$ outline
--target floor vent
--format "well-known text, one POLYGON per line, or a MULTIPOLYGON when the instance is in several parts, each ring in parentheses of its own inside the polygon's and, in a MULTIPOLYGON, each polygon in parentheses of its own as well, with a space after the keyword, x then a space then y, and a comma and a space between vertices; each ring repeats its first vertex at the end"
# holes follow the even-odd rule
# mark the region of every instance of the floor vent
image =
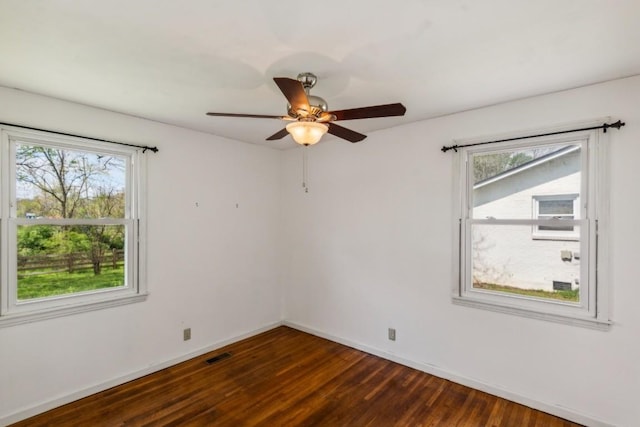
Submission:
POLYGON ((228 358, 232 356, 232 354, 228 352, 226 352, 206 360, 206 363, 209 364, 213 364, 228 358))

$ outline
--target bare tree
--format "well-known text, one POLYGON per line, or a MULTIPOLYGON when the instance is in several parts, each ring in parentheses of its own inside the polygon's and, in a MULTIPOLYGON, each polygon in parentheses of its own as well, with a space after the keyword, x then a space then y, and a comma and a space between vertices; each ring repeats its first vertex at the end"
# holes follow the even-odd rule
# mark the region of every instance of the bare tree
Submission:
POLYGON ((42 213, 61 218, 74 218, 84 200, 83 196, 90 192, 95 180, 102 175, 107 174, 114 160, 114 157, 92 155, 87 153, 39 146, 18 145, 16 156, 17 174, 17 180, 32 191, 36 189, 41 191, 52 203, 45 207, 49 211, 42 213))

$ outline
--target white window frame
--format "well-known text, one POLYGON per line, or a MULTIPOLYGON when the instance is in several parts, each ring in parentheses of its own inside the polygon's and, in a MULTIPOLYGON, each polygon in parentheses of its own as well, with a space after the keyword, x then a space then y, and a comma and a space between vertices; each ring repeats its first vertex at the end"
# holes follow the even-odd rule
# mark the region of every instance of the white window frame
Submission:
POLYGON ((145 219, 146 169, 146 159, 141 149, 83 138, 59 135, 42 131, 35 131, 4 125, 0 127, 0 327, 8 326, 137 302, 145 300, 147 295, 146 274, 146 223, 145 219), (45 219, 16 217, 16 167, 15 162, 16 144, 27 144, 86 152, 120 156, 126 159, 125 217, 120 219, 45 219), (121 287, 21 301, 17 297, 17 226, 22 225, 33 225, 38 224, 60 225, 75 224, 98 225, 125 225, 125 286, 121 287))
MULTIPOLYGON (((578 194, 559 194, 557 195, 537 195, 533 196, 533 211, 532 218, 539 219, 562 219, 560 220, 572 219, 576 220, 580 218, 580 203, 578 194), (539 214, 539 208, 540 202, 549 201, 566 201, 564 200, 573 202, 573 211, 572 215, 557 214, 559 215, 539 214), (574 218, 563 218, 570 216, 574 218)), ((573 231, 563 230, 541 230, 539 225, 532 226, 532 238, 538 240, 567 240, 578 241, 579 237, 578 232, 574 229, 573 231)))
MULTIPOLYGON (((454 156, 454 184, 458 197, 454 197, 454 213, 457 219, 454 229, 454 244, 458 249, 454 252, 452 298, 454 304, 602 330, 608 329, 611 323, 609 318, 608 225, 608 134, 598 130, 592 130, 492 144, 458 148, 454 156), (476 289, 472 287, 472 276, 471 229, 474 224, 511 225, 565 225, 572 224, 580 227, 581 279, 581 296, 578 304, 552 300, 547 300, 476 289), (473 172, 468 160, 472 154, 496 152, 550 145, 577 143, 581 145, 582 172, 579 210, 575 210, 578 216, 573 220, 559 219, 531 220, 485 218, 473 219, 473 172)), ((465 140, 456 140, 454 144, 460 146, 488 140, 500 140, 513 138, 528 134, 543 134, 575 128, 596 126, 606 122, 606 118, 601 120, 548 129, 537 129, 515 134, 501 135, 465 140)))

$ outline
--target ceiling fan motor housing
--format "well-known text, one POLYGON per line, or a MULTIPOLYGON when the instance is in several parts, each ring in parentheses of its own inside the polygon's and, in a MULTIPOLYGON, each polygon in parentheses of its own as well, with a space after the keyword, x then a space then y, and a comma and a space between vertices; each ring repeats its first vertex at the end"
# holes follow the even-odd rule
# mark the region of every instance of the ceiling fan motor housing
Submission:
POLYGON ((308 111, 294 111, 289 103, 287 105, 287 110, 290 116, 307 121, 314 121, 319 118, 322 113, 328 111, 328 104, 323 98, 310 94, 310 89, 314 87, 317 82, 317 76, 314 74, 309 72, 306 72, 298 74, 297 79, 302 85, 306 93, 310 110, 308 111))
POLYGON ((312 95, 307 95, 308 100, 310 109, 306 114, 302 114, 298 111, 294 111, 289 103, 287 103, 287 111, 291 117, 304 118, 313 118, 311 117, 319 118, 322 113, 328 111, 328 105, 326 101, 322 98, 318 96, 312 95))

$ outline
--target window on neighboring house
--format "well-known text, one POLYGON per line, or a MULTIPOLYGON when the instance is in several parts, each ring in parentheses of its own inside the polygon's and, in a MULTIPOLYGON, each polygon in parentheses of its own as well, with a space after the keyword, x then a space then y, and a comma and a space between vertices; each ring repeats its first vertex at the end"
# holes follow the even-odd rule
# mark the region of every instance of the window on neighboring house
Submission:
MULTIPOLYGON (((533 200, 534 218, 542 220, 556 219, 561 220, 571 220, 578 219, 579 211, 579 201, 578 194, 569 194, 567 195, 555 195, 533 196, 533 200)), ((551 225, 542 224, 533 226, 533 239, 563 240, 578 240, 579 236, 576 229, 573 225, 551 225)))
POLYGON ((457 179, 460 188, 459 261, 454 297, 456 303, 534 317, 598 327, 607 323, 606 282, 597 280, 604 277, 606 263, 600 245, 606 244, 598 221, 605 216, 603 194, 606 160, 605 146, 597 139, 602 136, 592 130, 573 134, 469 147, 459 149, 457 179))
POLYGON ((0 243, 1 281, 0 326, 136 301, 145 297, 143 243, 143 208, 140 196, 143 192, 143 156, 135 148, 123 147, 91 140, 7 128, 2 129, 0 207, 1 214, 0 243))

